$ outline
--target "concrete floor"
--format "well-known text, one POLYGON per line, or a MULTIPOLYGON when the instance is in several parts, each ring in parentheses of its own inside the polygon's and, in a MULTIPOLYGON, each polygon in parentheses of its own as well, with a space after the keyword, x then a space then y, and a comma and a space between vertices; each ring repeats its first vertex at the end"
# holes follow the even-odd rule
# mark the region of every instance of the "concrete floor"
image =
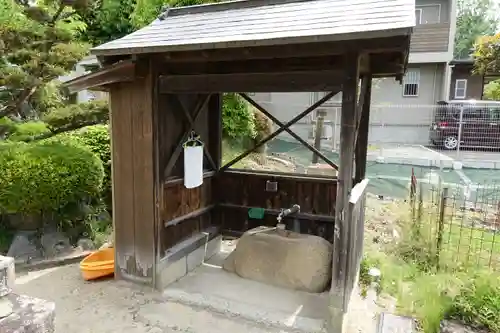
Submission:
POLYGON ((328 312, 328 293, 317 294, 288 290, 241 278, 235 274, 224 271, 221 266, 229 251, 224 251, 213 257, 206 263, 196 269, 185 277, 171 285, 165 290, 163 295, 167 300, 205 309, 234 318, 240 318, 261 324, 268 327, 297 330, 308 332, 320 332, 323 328, 328 312))
POLYGON ((292 333, 292 330, 281 330, 267 327, 239 318, 232 318, 202 309, 164 300, 158 291, 145 287, 111 279, 93 282, 86 282, 81 278, 78 264, 64 266, 26 273, 18 273, 16 279, 15 292, 52 301, 56 304, 56 333, 210 333, 292 333))
MULTIPOLYGON (((167 288, 163 294, 149 288, 111 279, 94 282, 86 282, 81 278, 78 264, 46 269, 38 271, 17 273, 15 292, 56 302, 56 333, 114 333, 118 332, 135 333, 279 333, 316 332, 321 331, 327 308, 326 294, 311 294, 300 292, 295 292, 242 279, 224 271, 219 267, 227 252, 213 258, 187 276, 167 288)), ((378 311, 373 301, 362 299, 356 294, 351 301, 351 309, 348 315, 347 333, 375 333, 375 316, 378 311)))

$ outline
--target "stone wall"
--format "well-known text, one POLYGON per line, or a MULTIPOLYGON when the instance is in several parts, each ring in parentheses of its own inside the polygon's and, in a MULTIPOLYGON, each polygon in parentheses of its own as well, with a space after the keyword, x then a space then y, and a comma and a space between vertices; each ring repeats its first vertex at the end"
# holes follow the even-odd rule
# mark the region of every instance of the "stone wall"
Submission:
POLYGON ((12 292, 12 288, 15 280, 14 259, 9 257, 0 256, 0 333, 54 333, 55 304, 53 303, 23 295, 19 295, 12 292))

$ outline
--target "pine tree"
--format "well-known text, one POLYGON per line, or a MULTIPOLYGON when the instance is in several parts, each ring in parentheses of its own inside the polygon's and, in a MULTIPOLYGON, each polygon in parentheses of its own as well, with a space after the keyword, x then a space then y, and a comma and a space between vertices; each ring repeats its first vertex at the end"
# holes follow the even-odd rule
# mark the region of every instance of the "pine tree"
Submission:
POLYGON ((89 45, 80 41, 76 38, 86 27, 75 10, 86 7, 88 0, 46 0, 34 2, 26 0, 0 0, 0 118, 7 116, 12 118, 23 119, 37 118, 52 108, 63 106, 65 99, 65 95, 54 80, 72 70, 75 66, 88 52, 89 45))

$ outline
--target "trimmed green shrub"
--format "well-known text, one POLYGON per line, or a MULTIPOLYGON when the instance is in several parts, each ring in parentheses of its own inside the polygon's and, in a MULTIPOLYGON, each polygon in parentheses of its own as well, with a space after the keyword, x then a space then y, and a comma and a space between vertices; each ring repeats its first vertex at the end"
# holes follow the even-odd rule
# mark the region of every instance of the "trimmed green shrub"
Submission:
POLYGON ((32 137, 49 132, 49 130, 45 122, 39 121, 27 121, 29 122, 18 123, 14 123, 12 132, 8 135, 7 140, 14 141, 23 141, 31 137, 32 137))
POLYGON ((76 139, 87 147, 101 160, 104 168, 103 193, 105 200, 111 202, 111 143, 109 130, 107 125, 96 125, 84 128, 73 133, 73 135, 76 139))
POLYGON ((69 137, 53 138, 39 142, 29 143, 13 143, 3 146, 0 156, 0 209, 2 213, 13 214, 20 213, 28 215, 36 215, 45 212, 55 212, 69 204, 87 200, 100 195, 104 173, 102 164, 98 157, 87 148, 69 137))
POLYGON ((255 121, 254 114, 247 105, 245 101, 238 95, 234 93, 227 93, 223 95, 222 119, 223 135, 224 138, 235 139, 255 138, 256 134, 255 121))

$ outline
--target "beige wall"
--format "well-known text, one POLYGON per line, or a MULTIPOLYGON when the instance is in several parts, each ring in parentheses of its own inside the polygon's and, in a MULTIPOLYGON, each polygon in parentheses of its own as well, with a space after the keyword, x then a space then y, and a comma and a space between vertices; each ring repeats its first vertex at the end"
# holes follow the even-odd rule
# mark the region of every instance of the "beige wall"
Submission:
MULTIPOLYGON (((370 121, 370 143, 423 144, 428 142, 429 126, 433 119, 434 107, 435 103, 441 99, 445 72, 445 64, 423 64, 409 66, 409 68, 420 68, 420 76, 419 93, 417 97, 403 97, 403 86, 393 79, 382 79, 374 83, 370 121)), ((255 100, 263 106, 282 122, 290 120, 323 96, 323 93, 305 92, 303 93, 288 93, 254 94, 255 100)), ((339 94, 322 108, 327 111, 327 121, 332 128, 334 136, 331 143, 334 147, 338 141, 340 126, 340 108, 341 94, 339 94)), ((304 139, 309 138, 312 128, 311 117, 307 117, 298 124, 291 128, 304 139)), ((285 134, 280 138, 293 140, 290 135, 285 134)))

